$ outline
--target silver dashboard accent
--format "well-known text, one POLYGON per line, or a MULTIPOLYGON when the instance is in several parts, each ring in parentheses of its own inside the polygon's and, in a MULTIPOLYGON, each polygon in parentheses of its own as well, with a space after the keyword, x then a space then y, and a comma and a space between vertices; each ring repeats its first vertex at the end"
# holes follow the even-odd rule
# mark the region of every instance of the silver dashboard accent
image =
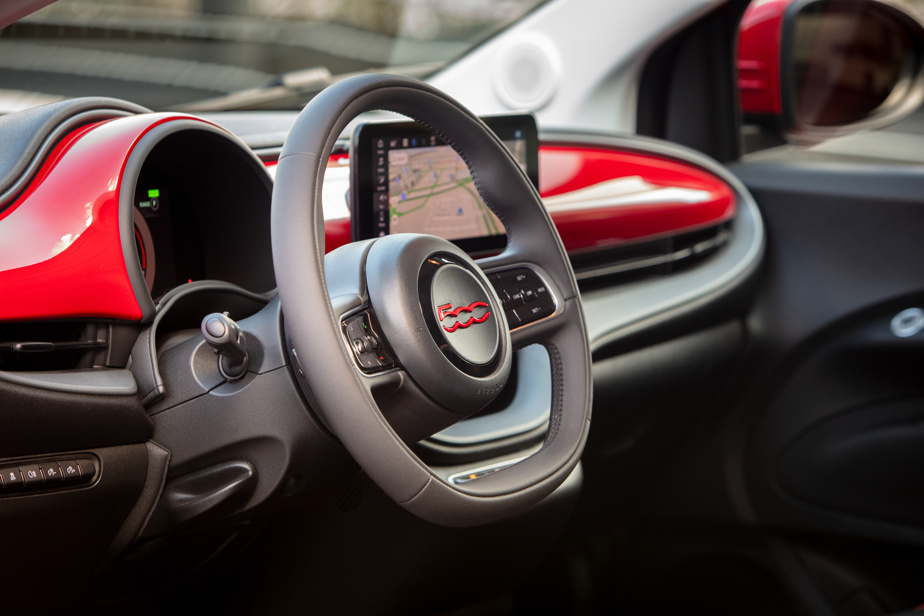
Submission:
POLYGON ((457 485, 463 484, 494 473, 512 466, 520 462, 530 456, 524 456, 509 460, 453 474, 448 477, 448 482, 457 485))
POLYGON ((540 134, 540 142, 562 144, 588 144, 634 152, 664 156, 692 164, 717 176, 730 185, 734 192, 737 205, 737 213, 732 223, 731 237, 716 253, 694 267, 668 276, 622 284, 609 288, 581 292, 592 352, 629 334, 695 309, 721 296, 747 281, 759 266, 765 247, 765 234, 762 218, 755 202, 741 181, 721 164, 694 150, 667 142, 639 137, 624 137, 545 132, 540 134))

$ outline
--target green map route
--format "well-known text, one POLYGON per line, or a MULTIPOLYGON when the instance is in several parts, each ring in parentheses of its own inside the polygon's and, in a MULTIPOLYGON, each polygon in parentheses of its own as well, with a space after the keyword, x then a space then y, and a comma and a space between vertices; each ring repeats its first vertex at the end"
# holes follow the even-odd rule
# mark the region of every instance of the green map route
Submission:
POLYGON ((478 195, 468 170, 461 158, 446 145, 408 150, 393 150, 389 152, 390 233, 408 232, 425 233, 452 239, 501 234, 505 232, 499 220, 484 204, 478 195))

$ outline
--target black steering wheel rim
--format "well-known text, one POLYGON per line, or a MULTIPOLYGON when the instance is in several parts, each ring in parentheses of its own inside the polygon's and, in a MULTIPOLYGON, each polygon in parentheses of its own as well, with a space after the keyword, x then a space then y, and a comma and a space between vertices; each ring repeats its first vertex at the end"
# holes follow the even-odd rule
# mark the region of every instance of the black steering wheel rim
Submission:
POLYGON ((392 75, 363 75, 340 81, 317 96, 301 113, 284 146, 277 168, 272 207, 273 259, 287 329, 308 385, 326 422, 365 471, 395 501, 421 518, 445 525, 464 526, 490 522, 527 509, 558 488, 578 464, 589 429, 591 401, 590 355, 579 292, 565 252, 536 190, 501 142, 479 119, 445 94, 423 83, 392 75), (365 386, 341 334, 335 287, 329 290, 325 276, 324 231, 321 198, 324 170, 337 138, 354 117, 377 109, 405 114, 432 130, 461 155, 484 202, 497 214, 507 229, 508 245, 504 253, 478 264, 485 268, 522 264, 538 266, 561 302, 554 317, 519 332, 520 346, 537 341, 548 349, 552 367, 552 412, 548 434, 540 450, 522 462, 487 477, 456 486, 442 481, 406 446, 384 418, 365 386))

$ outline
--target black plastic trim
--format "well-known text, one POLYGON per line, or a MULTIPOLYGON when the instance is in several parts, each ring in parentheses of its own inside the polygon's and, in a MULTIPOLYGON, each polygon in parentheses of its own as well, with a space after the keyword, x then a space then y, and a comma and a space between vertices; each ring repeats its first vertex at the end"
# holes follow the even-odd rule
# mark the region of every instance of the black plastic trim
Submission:
POLYGON ((142 404, 150 406, 159 401, 167 392, 160 370, 157 345, 157 337, 158 327, 173 306, 189 296, 201 293, 223 294, 230 296, 239 296, 251 302, 266 304, 272 299, 274 293, 259 294, 241 288, 231 283, 207 280, 190 283, 177 288, 163 296, 157 305, 156 314, 151 324, 138 338, 132 351, 132 371, 139 383, 142 404))
POLYGON ((0 430, 0 450, 6 456, 27 456, 146 442, 152 434, 153 425, 135 395, 103 395, 65 391, 56 391, 0 380, 0 398, 3 402, 3 430, 0 430))
POLYGON ((147 323, 155 317, 155 306, 147 287, 136 253, 133 224, 134 216, 134 197, 140 172, 150 153, 165 137, 186 130, 209 133, 226 139, 238 149, 242 156, 251 161, 257 173, 257 177, 263 178, 268 192, 272 191, 272 182, 263 164, 240 139, 223 129, 198 120, 173 114, 158 114, 154 117, 162 117, 170 120, 155 127, 145 134, 134 147, 122 173, 122 182, 119 197, 120 237, 124 258, 133 290, 142 311, 142 322, 147 323))
POLYGON ((694 148, 722 162, 736 160, 740 155, 740 115, 736 74, 737 26, 750 0, 732 0, 722 4, 660 45, 646 61, 638 81, 636 130, 638 134, 665 139, 694 148))
POLYGON ((49 391, 106 396, 133 396, 138 392, 137 384, 131 372, 124 369, 90 369, 82 370, 31 372, 10 372, 0 371, 0 380, 20 385, 49 391))

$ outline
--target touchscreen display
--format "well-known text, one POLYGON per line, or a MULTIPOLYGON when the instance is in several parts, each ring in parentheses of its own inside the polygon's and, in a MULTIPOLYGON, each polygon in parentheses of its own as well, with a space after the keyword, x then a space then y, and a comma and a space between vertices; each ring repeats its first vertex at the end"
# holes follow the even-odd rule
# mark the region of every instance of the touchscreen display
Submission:
MULTIPOLYGON (((505 230, 500 220, 484 203, 478 193, 466 164, 456 151, 418 125, 409 123, 363 125, 357 129, 358 136, 354 136, 354 157, 350 164, 364 171, 353 185, 357 197, 353 213, 355 240, 397 233, 420 233, 434 235, 454 242, 466 249, 484 249, 502 247, 505 241, 505 230), (372 182, 360 181, 363 174, 372 182)), ((537 149, 534 124, 531 116, 503 116, 484 120, 498 122, 503 126, 492 127, 534 183, 531 161, 537 154, 530 155, 531 149, 537 149)))

